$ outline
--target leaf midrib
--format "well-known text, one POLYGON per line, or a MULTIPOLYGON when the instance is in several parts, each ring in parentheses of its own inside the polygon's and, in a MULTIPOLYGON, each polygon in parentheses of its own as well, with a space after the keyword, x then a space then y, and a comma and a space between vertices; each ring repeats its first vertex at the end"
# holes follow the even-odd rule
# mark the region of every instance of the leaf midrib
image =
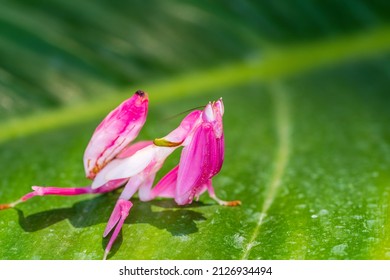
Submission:
MULTIPOLYGON (((131 88, 135 90, 141 88, 151 93, 156 94, 153 98, 153 103, 167 102, 174 98, 192 95, 200 95, 207 91, 245 84, 251 82, 273 81, 288 76, 301 73, 308 70, 334 64, 340 64, 352 59, 358 59, 384 53, 390 50, 390 26, 382 26, 351 35, 302 44, 291 47, 269 50, 265 54, 257 53, 249 61, 242 61, 179 76, 171 79, 167 79, 146 84, 138 84, 131 88)), ((14 138, 33 134, 59 127, 93 119, 107 112, 110 108, 114 107, 130 94, 127 88, 116 94, 110 93, 109 97, 96 101, 82 103, 76 106, 62 108, 55 110, 49 110, 30 116, 10 119, 0 123, 0 143, 5 142, 14 138)))

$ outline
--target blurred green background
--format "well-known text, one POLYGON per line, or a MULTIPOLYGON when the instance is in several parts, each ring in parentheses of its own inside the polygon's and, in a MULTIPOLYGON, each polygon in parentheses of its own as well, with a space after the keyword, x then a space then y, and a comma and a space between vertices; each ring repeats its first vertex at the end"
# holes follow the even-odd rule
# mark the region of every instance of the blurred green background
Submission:
MULTIPOLYGON (((28 191, 31 185, 75 186, 88 184, 82 169, 82 154, 93 130, 105 114, 138 89, 148 91, 150 98, 150 112, 147 123, 140 137, 150 139, 164 135, 176 126, 180 118, 166 121, 171 116, 223 96, 225 103, 226 163, 213 184, 223 199, 242 199, 243 205, 237 208, 221 208, 206 197, 186 208, 177 207, 167 200, 145 203, 134 200, 135 206, 110 257, 122 259, 390 259, 390 211, 388 206, 390 187, 390 94, 390 2, 383 0, 314 1, 310 0, 275 1, 130 1, 0 0, 0 127, 0 202, 14 201, 28 191)), ((36 198, 14 210, 0 211, 0 259, 100 259, 106 242, 101 235, 118 193, 98 197, 36 198)), ((177 154, 167 162, 164 173, 176 163, 177 154)))

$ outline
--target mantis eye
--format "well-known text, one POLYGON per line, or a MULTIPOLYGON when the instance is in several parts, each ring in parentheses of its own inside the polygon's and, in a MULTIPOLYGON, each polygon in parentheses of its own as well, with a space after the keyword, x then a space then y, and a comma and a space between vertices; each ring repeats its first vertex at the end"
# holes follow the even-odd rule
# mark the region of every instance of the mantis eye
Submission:
POLYGON ((138 90, 134 93, 140 96, 141 97, 143 97, 145 94, 145 92, 141 90, 138 90))
POLYGON ((215 119, 215 113, 214 115, 213 109, 211 103, 209 103, 206 107, 204 111, 204 117, 205 115, 204 119, 209 122, 213 122, 215 119))
POLYGON ((224 113, 224 107, 223 102, 221 97, 216 103, 218 110, 219 110, 221 115, 225 114, 224 113))

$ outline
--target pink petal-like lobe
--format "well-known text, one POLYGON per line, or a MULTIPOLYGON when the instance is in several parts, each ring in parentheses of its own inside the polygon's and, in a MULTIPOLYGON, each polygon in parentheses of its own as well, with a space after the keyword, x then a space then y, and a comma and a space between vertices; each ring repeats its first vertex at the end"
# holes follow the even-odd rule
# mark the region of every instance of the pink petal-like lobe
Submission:
POLYGON ((191 113, 184 119, 179 127, 163 138, 154 140, 155 145, 169 147, 176 147, 175 143, 184 146, 180 159, 179 166, 176 167, 163 177, 151 191, 150 200, 157 196, 170 197, 174 197, 176 202, 180 205, 188 204, 206 190, 211 183, 211 178, 220 172, 224 159, 224 139, 222 118, 224 113, 224 108, 222 98, 216 101, 208 103, 203 111, 195 111, 191 113))
POLYGON ((207 189, 207 185, 211 182, 211 178, 217 174, 221 169, 224 159, 224 139, 222 118, 224 111, 222 99, 219 99, 218 101, 207 104, 201 115, 201 120, 195 128, 193 134, 190 134, 184 142, 184 148, 181 155, 177 178, 175 194, 175 201, 180 205, 189 204, 203 192, 207 189))
POLYGON ((189 145, 184 148, 182 152, 179 166, 175 201, 180 205, 191 203, 193 199, 197 194, 201 187, 208 182, 208 181, 221 166, 219 149, 217 145, 217 141, 211 124, 207 123, 202 123, 196 130, 189 145))
POLYGON ((125 158, 129 157, 133 155, 139 150, 144 148, 145 147, 153 144, 153 141, 140 141, 138 142, 133 144, 125 148, 115 157, 119 159, 121 158, 125 158))
POLYGON ((152 190, 150 198, 150 200, 153 199, 158 196, 161 197, 167 197, 171 198, 175 197, 175 194, 177 182, 178 173, 179 165, 177 165, 160 180, 152 190))
POLYGON ((136 138, 145 122, 148 110, 148 97, 146 93, 142 91, 137 91, 132 97, 126 100, 110 113, 108 115, 100 124, 96 129, 84 153, 84 166, 87 178, 93 179, 99 171, 126 147, 130 142, 136 138))

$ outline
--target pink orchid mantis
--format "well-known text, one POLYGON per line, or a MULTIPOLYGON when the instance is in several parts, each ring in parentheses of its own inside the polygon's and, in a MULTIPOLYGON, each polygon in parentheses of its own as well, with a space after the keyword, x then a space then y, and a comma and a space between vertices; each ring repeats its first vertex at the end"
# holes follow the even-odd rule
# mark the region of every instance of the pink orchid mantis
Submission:
POLYGON ((176 129, 163 138, 152 141, 142 141, 129 145, 137 136, 145 122, 148 109, 148 95, 142 91, 137 91, 131 98, 125 101, 108 115, 96 129, 86 149, 84 156, 84 165, 87 178, 92 179, 92 184, 86 187, 70 188, 46 187, 33 186, 33 192, 27 194, 17 201, 12 203, 0 205, 0 210, 12 207, 35 196, 54 195, 77 195, 89 193, 105 193, 125 185, 124 189, 118 200, 110 217, 103 235, 105 238, 112 230, 113 232, 105 250, 104 258, 105 260, 126 219, 132 206, 129 200, 137 191, 140 201, 148 201, 158 197, 165 197, 174 198, 178 205, 191 204, 194 198, 198 199, 201 194, 208 190, 210 197, 222 205, 233 206, 240 205, 239 201, 226 202, 216 197, 212 184, 212 178, 220 171, 224 158, 224 140, 222 118, 224 111, 222 99, 208 103, 203 111, 196 110, 187 115, 176 129), (152 187, 156 174, 161 168, 166 158, 176 149, 181 146, 183 147, 179 165, 166 174, 156 185, 152 187))
MULTIPOLYGON (((84 154, 84 164, 87 179, 93 179, 99 171, 129 144, 133 140, 137 137, 140 130, 145 123, 148 110, 148 94, 140 90, 130 98, 125 101, 107 115, 105 119, 100 123, 93 134, 84 154)), ((96 191, 89 186, 85 187, 69 188, 47 187, 33 186, 32 188, 34 191, 25 195, 21 198, 13 203, 3 204, 0 205, 0 210, 10 208, 35 196, 55 195, 70 196, 91 193, 100 193, 109 192, 119 187, 124 184, 127 180, 114 180, 107 183, 96 191)))
MULTIPOLYGON (((152 199, 156 196, 173 197, 178 205, 184 205, 192 203, 194 198, 198 199, 202 193, 208 190, 210 197, 217 201, 219 204, 227 206, 235 206, 240 204, 240 201, 224 201, 219 199, 215 194, 212 184, 212 177, 216 175, 221 169, 224 159, 224 139, 222 117, 225 109, 221 98, 218 101, 207 104, 204 110, 200 115, 194 126, 180 145, 184 146, 181 156, 179 165, 174 168, 159 181, 152 191, 152 199)), ((172 146, 172 141, 168 137, 160 139, 155 139, 154 144, 158 146, 172 146)))

